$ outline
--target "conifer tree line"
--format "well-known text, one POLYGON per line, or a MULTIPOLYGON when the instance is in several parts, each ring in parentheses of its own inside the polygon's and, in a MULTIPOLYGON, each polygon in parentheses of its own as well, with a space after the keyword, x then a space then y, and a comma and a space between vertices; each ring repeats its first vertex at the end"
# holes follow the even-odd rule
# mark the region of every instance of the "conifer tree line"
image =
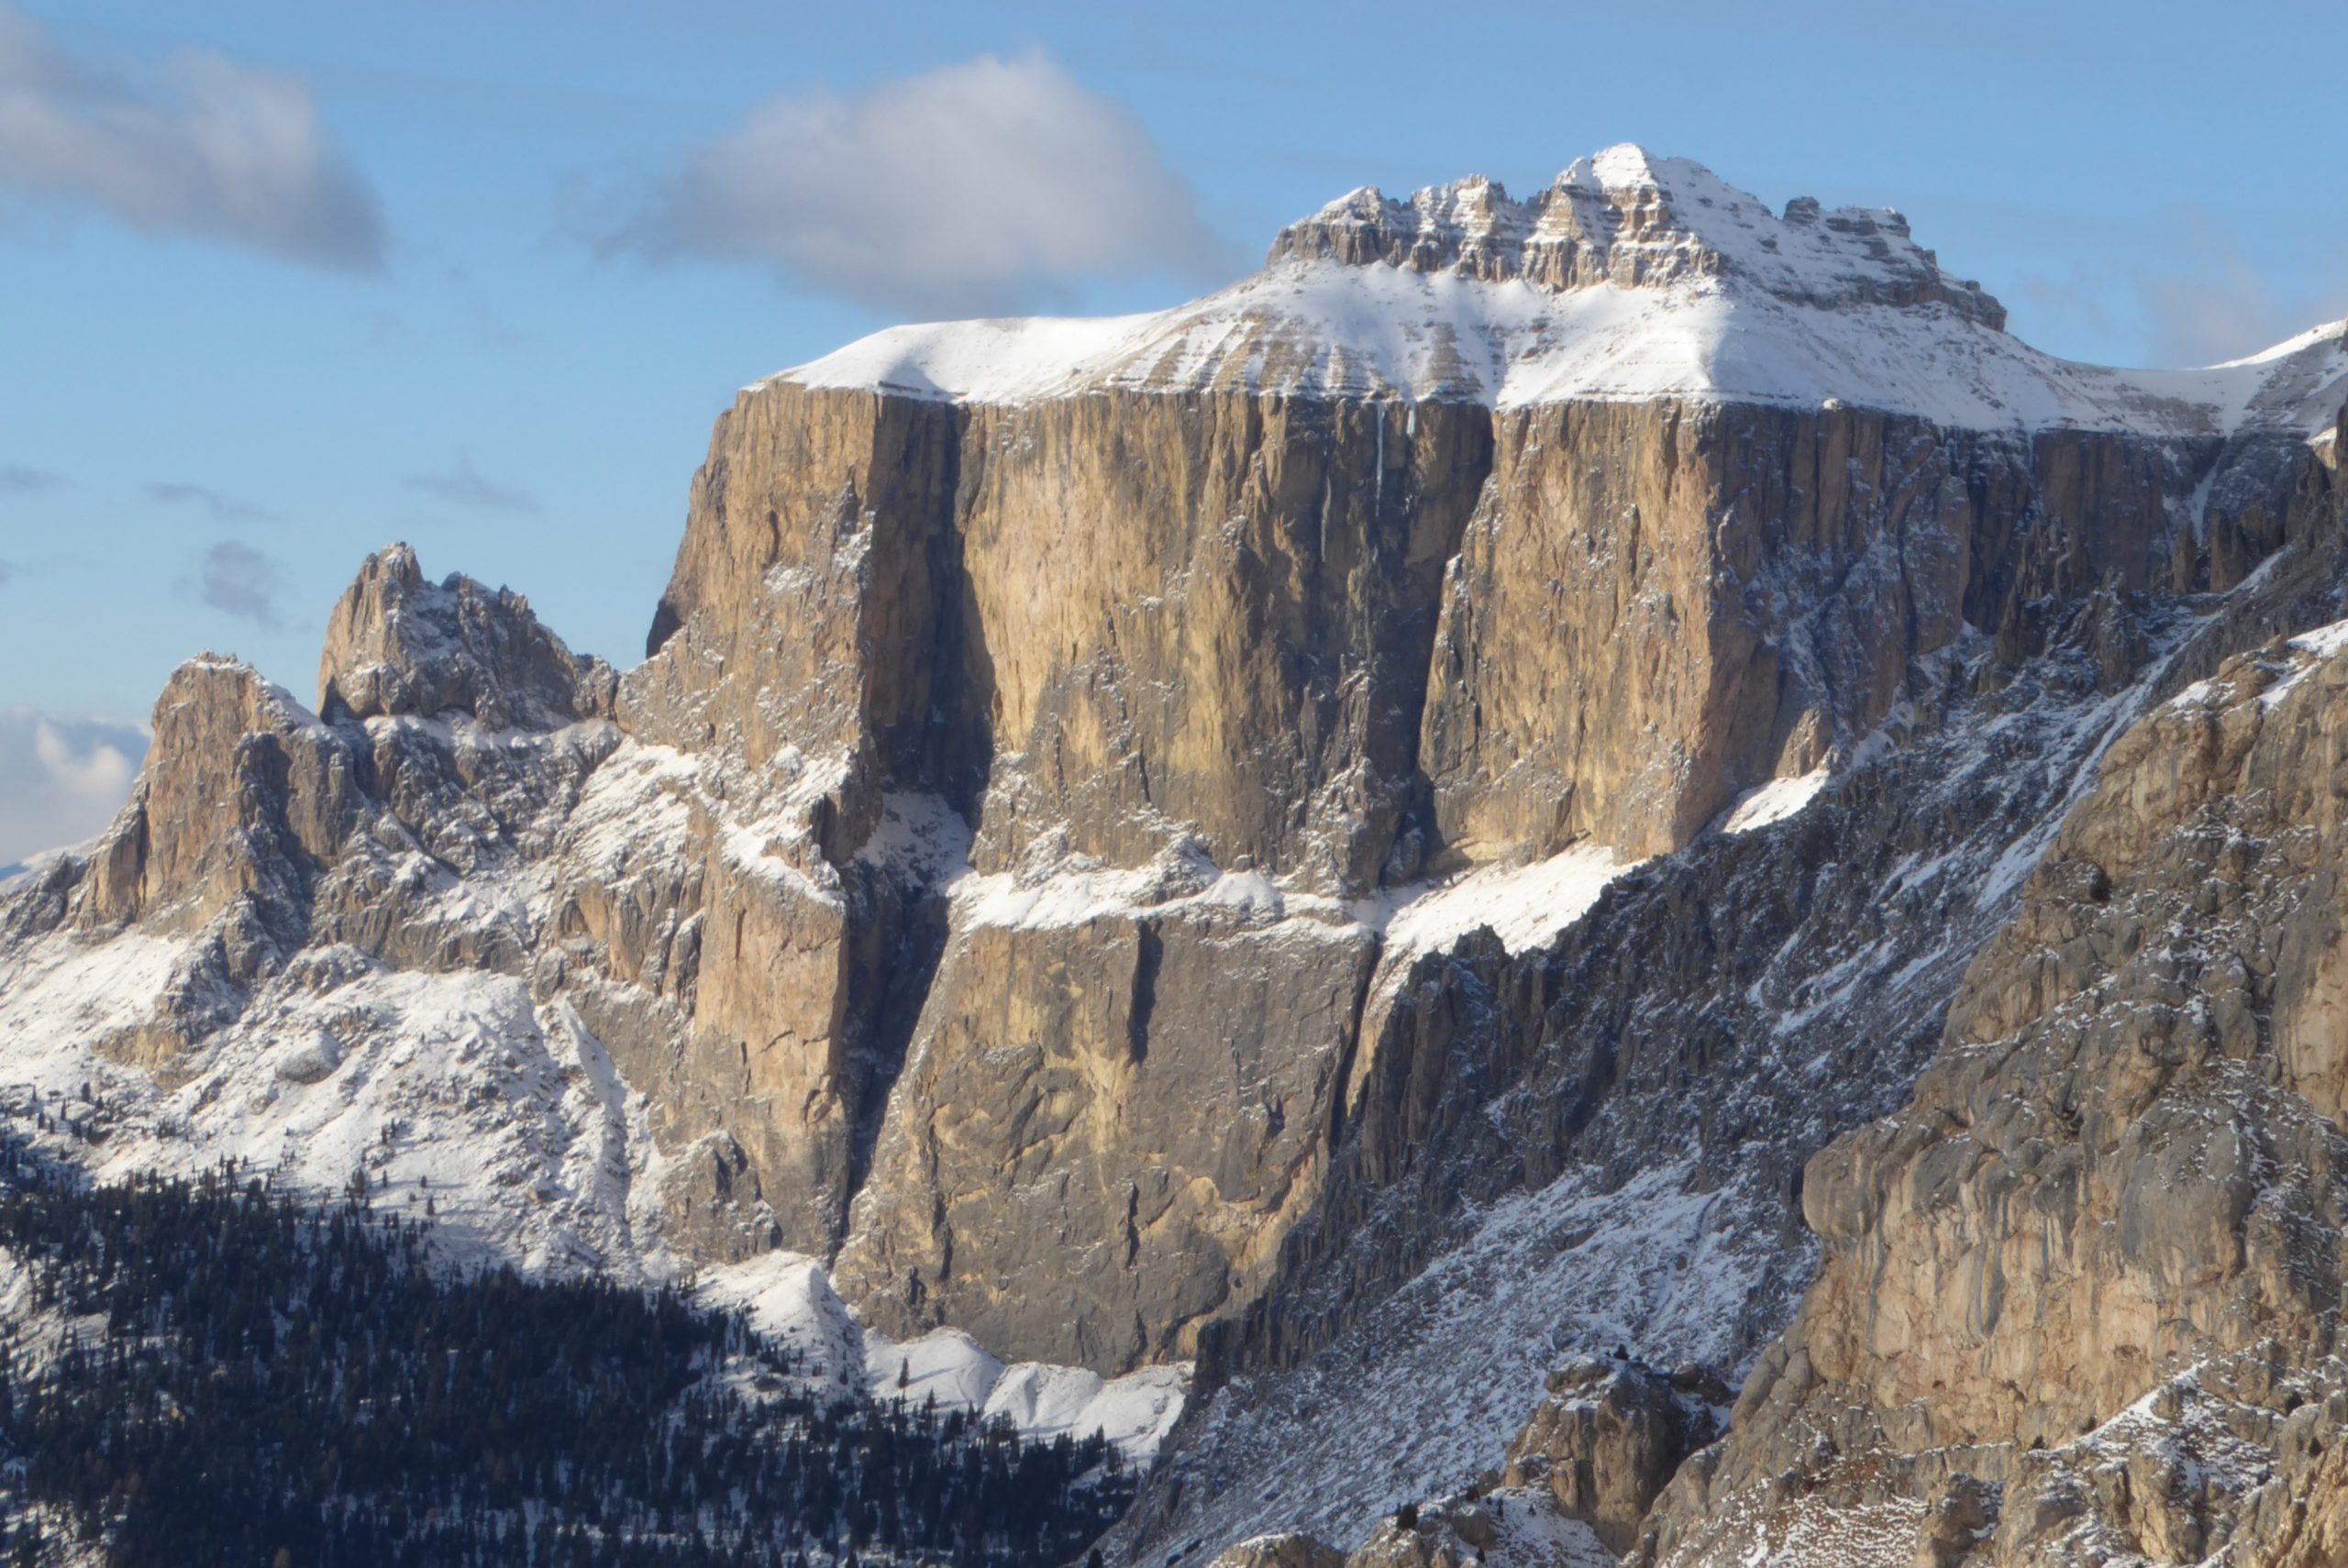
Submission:
POLYGON ((504 1267, 454 1275, 426 1265, 427 1222, 378 1211, 361 1176, 336 1205, 305 1205, 249 1170, 222 1165, 194 1181, 144 1176, 94 1187, 0 1137, 0 1246, 23 1270, 23 1306, 0 1340, 0 1568, 97 1559, 121 1568, 200 1563, 278 1568, 681 1568, 933 1562, 947 1568, 1044 1568, 1073 1562, 1131 1500, 1137 1478, 1103 1437, 1023 1443, 1013 1426, 904 1398, 854 1398, 825 1384, 794 1351, 669 1288, 647 1293, 598 1281, 523 1278, 504 1267))

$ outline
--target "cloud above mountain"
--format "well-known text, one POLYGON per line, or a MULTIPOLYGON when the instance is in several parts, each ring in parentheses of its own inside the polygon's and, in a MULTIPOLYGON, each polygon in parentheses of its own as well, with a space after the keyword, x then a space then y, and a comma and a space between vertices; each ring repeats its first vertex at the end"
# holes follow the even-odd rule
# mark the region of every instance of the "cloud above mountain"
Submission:
POLYGON ((160 480, 146 482, 141 491, 148 500, 159 505, 190 507, 207 513, 214 521, 225 523, 277 522, 277 515, 260 504, 203 484, 187 481, 160 480))
POLYGON ((102 830, 124 800, 149 741, 145 731, 136 725, 100 717, 59 715, 22 707, 0 708, 0 866, 42 850, 83 841, 102 830))
POLYGON ((199 555, 179 584, 183 596, 268 630, 280 624, 279 599, 283 588, 282 575, 272 558, 240 542, 230 540, 215 544, 199 555))
POLYGON ((770 263, 790 282, 914 314, 936 315, 1012 311, 1048 300, 1083 277, 1213 274, 1224 263, 1223 248, 1200 215, 1196 196, 1129 109, 1082 86, 1046 55, 1033 52, 1007 60, 986 56, 841 95, 820 90, 769 99, 730 132, 694 150, 602 239, 606 253, 770 263))
POLYGON ((446 504, 472 510, 536 513, 540 507, 536 497, 525 490, 493 481, 480 472, 469 455, 461 455, 454 466, 443 470, 420 471, 408 474, 403 480, 405 488, 446 504))
POLYGON ((306 263, 340 270, 373 270, 382 264, 386 241, 378 198, 326 130, 310 91, 302 83, 204 51, 182 51, 148 69, 69 54, 52 44, 35 22, 15 8, 0 5, 0 188, 26 199, 101 210, 143 233, 182 235, 236 245, 306 263))

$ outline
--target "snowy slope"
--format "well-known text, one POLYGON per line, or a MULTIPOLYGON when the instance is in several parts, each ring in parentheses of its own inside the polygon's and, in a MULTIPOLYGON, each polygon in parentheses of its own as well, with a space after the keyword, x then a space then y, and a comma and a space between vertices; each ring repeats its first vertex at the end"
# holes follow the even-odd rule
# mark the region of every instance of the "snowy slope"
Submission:
MULTIPOLYGON (((892 795, 886 801, 882 826, 865 854, 877 861, 914 867, 949 900, 956 932, 989 926, 1029 930, 1078 927, 1105 918, 1173 914, 1212 908, 1239 912, 1256 926, 1279 926, 1297 937, 1350 944, 1365 932, 1382 939, 1381 966, 1399 971, 1422 954, 1446 949, 1479 928, 1490 928, 1512 953, 1534 949, 1579 919, 1609 884, 1635 866, 1594 842, 1578 844, 1544 860, 1478 866, 1451 876, 1406 883, 1351 901, 1299 890, 1294 874, 1275 879, 1259 870, 1224 870, 1195 840, 1178 842, 1145 867, 1110 867, 1082 854, 1037 859, 1015 871, 979 873, 969 864, 970 830, 941 801, 931 796, 892 795)), ((1730 823, 1732 830, 1792 815, 1828 778, 1824 767, 1806 778, 1768 786, 1771 815, 1730 823)))
POLYGON ((818 1373, 845 1392, 857 1387, 883 1401, 902 1397, 915 1407, 934 1397, 939 1408, 1008 1417, 1021 1432, 1047 1441, 1063 1434, 1080 1440, 1099 1430, 1135 1462, 1147 1463, 1182 1412, 1191 1372, 1189 1364, 1146 1367, 1111 1380, 1081 1368, 1031 1363, 1004 1364, 961 1331, 946 1328, 902 1343, 860 1324, 838 1297, 821 1264, 800 1254, 778 1252, 705 1272, 699 1279, 700 1297, 712 1305, 744 1310, 760 1330, 803 1352, 818 1373))
MULTIPOLYGON (((2192 370, 2125 370, 2073 363, 2041 353, 2006 333, 1995 302, 1940 272, 1895 214, 1845 212, 1776 215, 1698 165, 1618 148, 1570 168, 1551 191, 1521 205, 1484 181, 1421 193, 1408 210, 1421 225, 1409 267, 1303 253, 1285 237, 1266 270, 1207 298, 1158 314, 1087 320, 991 320, 892 327, 774 379, 808 387, 873 389, 984 404, 1109 391, 1245 390, 1475 402, 1503 409, 1567 400, 1681 399, 1814 406, 1834 400, 1971 429, 2078 427, 2196 436, 2268 427, 2313 437, 2331 426, 2348 391, 2348 323, 2321 327, 2245 360, 2192 370), (1615 220, 1600 277, 1562 287, 1507 273, 1519 251, 1534 265, 1538 226, 1568 197, 1615 220), (1486 198, 1481 226, 1456 216, 1465 192, 1486 198)), ((1348 206, 1380 202, 1364 191, 1297 226, 1387 230, 1348 206)))

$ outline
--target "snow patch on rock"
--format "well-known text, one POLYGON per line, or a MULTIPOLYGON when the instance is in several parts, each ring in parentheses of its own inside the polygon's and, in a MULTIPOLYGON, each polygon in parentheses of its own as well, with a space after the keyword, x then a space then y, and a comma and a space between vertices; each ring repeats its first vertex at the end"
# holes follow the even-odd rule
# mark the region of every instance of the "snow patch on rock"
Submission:
POLYGON ((1824 763, 1804 776, 1774 779, 1741 795, 1722 821, 1721 831, 1731 834, 1747 832, 1790 818, 1808 805, 1830 781, 1831 770, 1824 763))
POLYGON ((1549 858, 1523 865, 1481 867, 1453 880, 1397 889, 1364 910, 1368 922, 1383 930, 1389 959, 1406 961, 1421 953, 1445 949, 1479 927, 1490 927, 1512 954, 1542 945, 1581 917, 1611 882, 1641 862, 1622 862, 1605 845, 1578 845, 1549 858))

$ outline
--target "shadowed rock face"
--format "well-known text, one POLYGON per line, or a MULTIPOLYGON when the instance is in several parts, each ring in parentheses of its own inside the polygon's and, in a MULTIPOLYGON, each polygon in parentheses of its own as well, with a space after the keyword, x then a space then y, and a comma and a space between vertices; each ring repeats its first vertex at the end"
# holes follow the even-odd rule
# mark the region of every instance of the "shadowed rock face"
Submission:
MULTIPOLYGON (((1677 1485, 1657 1513, 1657 1555, 1675 1563, 1734 1561, 1755 1524, 1867 1505, 1899 1517, 1880 1560, 1897 1561, 1901 1538, 1944 1562, 2087 1562, 2137 1553, 2155 1561, 2317 1561, 2315 1542, 2338 1539, 2343 1499, 2314 1432, 2347 1397, 2337 1335, 2342 1285, 2343 1036, 2339 857, 2348 672, 2337 630, 2264 641, 2254 617, 2234 637, 2254 646, 2154 709, 2110 748, 2097 782, 2025 886, 2018 917, 1979 953, 1950 1012, 1944 1044, 1901 1112, 1842 1137, 1810 1164, 1802 1211, 1827 1252, 1796 1322, 1746 1383, 1727 1442, 1677 1485), (1936 1531, 1949 1487, 1989 1484, 1977 1547, 1936 1531)), ((2285 626, 2337 610, 2342 553, 2336 521, 2303 541, 2272 581, 2285 626)))

